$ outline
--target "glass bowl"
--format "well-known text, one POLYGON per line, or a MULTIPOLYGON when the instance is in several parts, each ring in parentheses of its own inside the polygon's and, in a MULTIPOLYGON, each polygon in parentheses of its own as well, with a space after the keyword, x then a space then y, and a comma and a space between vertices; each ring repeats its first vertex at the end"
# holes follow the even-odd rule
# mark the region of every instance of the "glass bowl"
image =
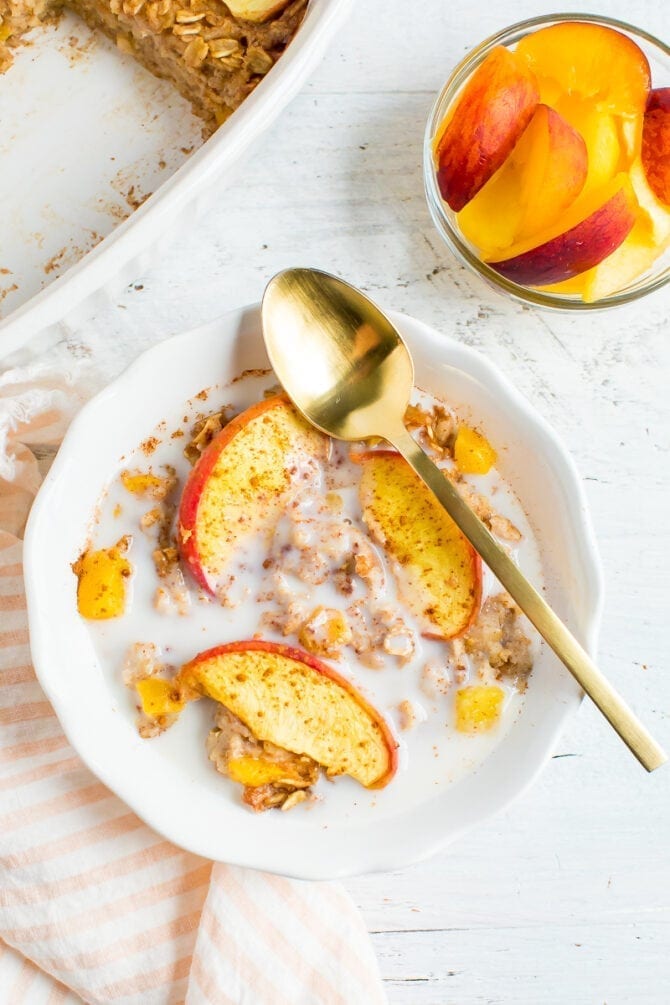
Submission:
POLYGON ((477 250, 461 232, 456 215, 442 198, 438 187, 433 155, 433 147, 436 134, 448 110, 469 78, 495 46, 513 47, 525 36, 542 27, 565 21, 591 22, 613 28, 631 37, 644 52, 650 64, 653 88, 670 86, 670 47, 645 31, 613 18, 576 13, 539 16, 516 23, 485 40, 457 65, 442 89, 429 116, 424 139, 424 182, 427 201, 432 218, 442 238, 462 264, 466 265, 496 290, 520 302, 552 309, 573 311, 596 310, 631 302, 663 286, 670 281, 670 247, 660 254, 651 269, 617 292, 592 303, 586 303, 577 295, 545 292, 541 289, 520 285, 502 276, 480 259, 477 250))

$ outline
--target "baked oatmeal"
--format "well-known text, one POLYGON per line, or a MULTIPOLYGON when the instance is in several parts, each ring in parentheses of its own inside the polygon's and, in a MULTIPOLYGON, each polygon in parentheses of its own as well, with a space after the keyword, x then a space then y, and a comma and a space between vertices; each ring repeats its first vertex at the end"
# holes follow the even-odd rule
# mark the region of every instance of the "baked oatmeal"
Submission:
POLYGON ((156 76, 169 80, 191 104, 195 113, 204 120, 206 133, 211 133, 237 108, 271 69, 295 34, 304 16, 307 0, 233 0, 226 4, 219 0, 0 0, 0 74, 11 66, 15 49, 25 41, 26 33, 43 23, 56 18, 65 7, 77 13, 93 28, 103 31, 121 50, 130 54, 156 76))
MULTIPOLYGON (((408 784, 403 778, 418 771, 419 785, 436 784, 486 757, 516 715, 535 660, 522 613, 443 514, 408 476, 401 459, 383 444, 347 444, 330 440, 304 423, 284 396, 271 386, 271 375, 253 374, 218 393, 200 414, 195 398, 180 412, 180 425, 159 437, 160 445, 149 457, 138 450, 121 468, 102 505, 102 517, 75 570, 125 541, 122 557, 132 567, 132 576, 117 580, 114 623, 90 623, 104 649, 111 638, 124 684, 133 693, 142 737, 164 736, 196 699, 214 701, 206 747, 209 760, 218 772, 240 786, 244 804, 255 810, 309 807, 325 795, 334 798, 326 780, 347 773, 367 788, 408 784), (374 750, 364 765, 347 747, 347 722, 357 717, 374 750), (128 584, 125 613, 120 613, 119 583, 128 584), (286 673, 283 683, 266 687, 266 679, 286 673), (399 745, 401 770, 395 776, 395 748, 399 745), (140 594, 152 615, 139 612, 140 594)), ((405 420, 447 478, 452 479, 486 524, 521 565, 535 554, 531 533, 518 503, 495 470, 496 450, 482 433, 446 405, 418 391, 405 420)))

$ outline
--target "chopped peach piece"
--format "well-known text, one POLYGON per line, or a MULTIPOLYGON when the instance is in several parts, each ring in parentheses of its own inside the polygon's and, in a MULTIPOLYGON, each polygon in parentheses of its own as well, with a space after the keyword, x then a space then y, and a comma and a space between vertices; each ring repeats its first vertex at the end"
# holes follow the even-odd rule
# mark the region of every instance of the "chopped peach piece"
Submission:
POLYGON ((466 425, 460 425, 458 431, 454 447, 454 457, 457 468, 462 474, 477 474, 482 475, 487 473, 495 463, 497 456, 496 452, 487 439, 474 429, 466 425))
POLYGON ((619 117, 616 118, 619 134, 619 139, 620 145, 623 155, 623 162, 627 161, 630 162, 641 155, 641 149, 643 125, 643 120, 641 115, 630 119, 619 117))
POLYGON ((176 484, 174 477, 168 476, 159 476, 152 473, 142 472, 132 472, 125 470, 121 473, 121 481, 126 490, 139 497, 148 497, 158 500, 164 499, 176 484))
POLYGON ((129 537, 123 537, 112 547, 95 551, 85 551, 71 567, 78 579, 77 596, 77 605, 80 616, 93 620, 102 620, 122 616, 125 610, 126 582, 132 571, 132 566, 125 556, 130 543, 129 537))
POLYGON ((524 131, 538 103, 539 95, 535 80, 525 61, 503 47, 497 47, 490 52, 466 84, 438 139, 435 153, 438 183, 442 197, 456 213, 469 202, 501 166, 524 131))
POLYGON ((481 685, 474 685, 457 690, 455 698, 456 728, 459 732, 472 733, 487 731, 493 728, 499 720, 504 699, 504 692, 499 686, 481 685))
POLYGON ((557 88, 561 93, 578 96, 592 104, 598 111, 632 118, 643 113, 650 86, 650 70, 646 56, 635 42, 625 34, 607 26, 579 21, 566 21, 540 29, 524 37, 518 44, 516 51, 526 62, 538 81, 541 101, 556 100, 557 88))
POLYGON ((283 782, 293 785, 301 786, 310 783, 289 763, 283 763, 267 759, 250 756, 241 756, 229 760, 226 769, 230 778, 234 781, 249 787, 256 787, 275 782, 283 782))
POLYGON ((176 715, 181 711, 185 703, 180 697, 174 682, 155 677, 148 677, 137 682, 135 686, 140 698, 143 710, 146 715, 155 718, 176 715))

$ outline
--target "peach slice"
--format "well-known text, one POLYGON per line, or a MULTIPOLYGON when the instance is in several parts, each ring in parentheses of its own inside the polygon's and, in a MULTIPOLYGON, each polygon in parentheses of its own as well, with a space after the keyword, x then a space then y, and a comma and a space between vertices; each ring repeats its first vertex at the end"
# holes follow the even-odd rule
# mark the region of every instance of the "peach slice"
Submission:
POLYGON ((514 154, 523 144, 523 136, 514 150, 502 166, 475 196, 467 204, 457 215, 458 225, 465 238, 475 246, 483 258, 494 257, 513 244, 519 229, 523 208, 519 197, 520 181, 520 167, 514 154))
POLYGON ((644 275, 653 265, 659 256, 670 244, 670 232, 662 243, 658 244, 654 242, 650 226, 645 219, 640 219, 622 244, 603 263, 586 273, 582 295, 585 302, 594 302, 624 289, 630 284, 644 275))
POLYGON ((512 281, 523 285, 544 286, 562 282, 597 265, 621 245, 634 226, 638 208, 634 192, 627 175, 619 174, 608 185, 584 199, 580 199, 570 208, 561 221, 562 232, 556 233, 556 227, 508 250, 508 257, 503 260, 489 262, 490 267, 512 281))
POLYGON ((624 120, 619 117, 597 109, 591 102, 574 95, 561 95, 553 106, 566 122, 581 135, 586 145, 588 170, 583 192, 601 187, 611 180, 622 168, 622 159, 626 150, 621 133, 621 124, 624 120))
POLYGON ((520 238, 539 232, 552 225, 581 192, 587 176, 588 160, 586 145, 582 136, 556 112, 545 105, 539 105, 522 140, 527 149, 521 172, 521 201, 525 205, 518 236, 520 238))
POLYGON ((496 461, 497 455, 495 450, 485 436, 469 426, 459 425, 454 445, 454 460, 459 471, 463 474, 487 474, 496 461))
POLYGON ((637 220, 629 235, 616 251, 597 266, 561 283, 543 287, 548 292, 580 296, 588 302, 593 302, 624 288, 651 268, 654 262, 670 244, 670 211, 656 197, 648 185, 639 156, 632 163, 628 172, 629 178, 639 205, 637 220))
POLYGON ((226 5, 234 17, 254 22, 262 22, 279 13, 287 6, 290 0, 227 0, 226 5))
POLYGON ((539 100, 539 93, 534 77, 523 60, 502 46, 491 51, 466 84, 438 140, 435 154, 438 184, 442 196, 452 209, 458 212, 474 197, 504 162, 527 126, 539 100))
POLYGON ((642 162, 650 188, 659 200, 667 206, 670 206, 670 87, 654 89, 650 94, 644 118, 642 137, 642 162))
POLYGON ((526 36, 518 43, 516 51, 535 75, 538 82, 542 101, 553 103, 558 93, 580 97, 602 112, 633 118, 643 114, 650 86, 650 69, 646 56, 637 44, 625 34, 607 26, 579 21, 566 21, 540 29, 526 36))
POLYGON ((297 472, 302 462, 327 456, 330 440, 305 422, 285 395, 278 395, 254 405, 228 423, 204 452, 191 472, 184 488, 180 506, 178 535, 181 556, 200 585, 213 594, 216 582, 240 544, 254 535, 269 533, 282 511, 293 485, 292 470, 297 472))
POLYGON ((540 104, 516 146, 500 170, 461 212, 458 218, 463 234, 487 256, 495 249, 503 250, 516 240, 543 230, 555 222, 580 193, 587 177, 588 157, 584 139, 557 112, 545 105, 540 104))
POLYGON ((364 519, 370 531, 395 561, 399 586, 406 604, 419 620, 426 636, 442 639, 454 638, 467 630, 477 615, 481 597, 481 559, 429 490, 402 457, 394 452, 381 450, 364 453, 358 458, 363 467, 359 490, 364 519))
POLYGON ((224 705, 246 725, 256 738, 297 754, 310 757, 324 768, 329 776, 348 774, 366 788, 381 788, 389 783, 397 768, 397 743, 383 717, 369 704, 352 684, 329 666, 304 651, 276 643, 255 640, 230 643, 202 652, 181 668, 178 677, 180 692, 184 699, 207 696, 224 705))
POLYGON ((649 185, 641 159, 637 158, 631 165, 628 174, 640 208, 640 215, 645 221, 651 236, 651 242, 659 246, 664 244, 670 232, 670 207, 663 204, 657 197, 649 185))

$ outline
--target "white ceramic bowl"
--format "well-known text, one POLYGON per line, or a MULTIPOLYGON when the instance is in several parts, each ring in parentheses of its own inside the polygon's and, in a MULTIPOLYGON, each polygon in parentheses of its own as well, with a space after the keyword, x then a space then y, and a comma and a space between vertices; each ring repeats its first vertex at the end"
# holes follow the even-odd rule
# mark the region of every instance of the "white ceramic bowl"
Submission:
MULTIPOLYGON (((539 654, 522 712, 480 769, 415 806, 394 801, 392 785, 378 815, 328 816, 328 799, 316 813, 253 815, 215 787, 219 781, 203 751, 183 764, 167 757, 161 742, 140 740, 134 728, 132 702, 117 702, 108 675, 119 670, 100 667, 87 626, 76 612, 76 581, 69 567, 82 548, 94 508, 104 486, 117 472, 121 455, 128 454, 175 405, 212 383, 213 374, 226 383, 243 370, 267 365, 257 307, 229 313, 216 322, 166 341, 143 355, 115 382, 88 404, 74 421, 34 505, 26 532, 25 569, 32 653, 36 671, 70 741, 92 770, 151 826, 176 843, 205 857, 305 878, 330 878, 401 867, 428 855, 510 802, 533 780, 552 751, 565 721, 580 704, 580 689, 545 646, 539 654)), ((548 598, 590 653, 594 655, 601 610, 602 589, 597 552, 583 494, 574 465, 546 423, 484 357, 407 316, 391 315, 409 344, 415 361, 417 385, 449 400, 462 413, 494 431, 500 471, 524 505, 540 549, 548 598)))
POLYGON ((0 277, 2 312, 11 311, 0 323, 0 360, 40 336, 44 342, 59 322, 77 326, 97 307, 150 267, 152 261, 218 199, 241 158, 295 96, 345 22, 354 0, 310 0, 302 25, 281 59, 229 120, 186 160, 178 148, 197 145, 201 126, 173 89, 140 69, 131 57, 123 58, 111 43, 92 33, 69 13, 59 27, 36 30, 29 49, 17 50, 16 63, 2 80, 3 130, 0 137, 4 189, 14 191, 17 205, 0 223, 1 266, 11 268, 11 275, 0 277), (114 220, 129 208, 117 191, 119 184, 154 194, 109 233, 114 220), (74 33, 95 43, 94 53, 72 54, 67 42, 74 33), (57 279, 51 279, 63 262, 79 259, 57 279), (100 234, 105 238, 86 254, 80 254, 100 234))

